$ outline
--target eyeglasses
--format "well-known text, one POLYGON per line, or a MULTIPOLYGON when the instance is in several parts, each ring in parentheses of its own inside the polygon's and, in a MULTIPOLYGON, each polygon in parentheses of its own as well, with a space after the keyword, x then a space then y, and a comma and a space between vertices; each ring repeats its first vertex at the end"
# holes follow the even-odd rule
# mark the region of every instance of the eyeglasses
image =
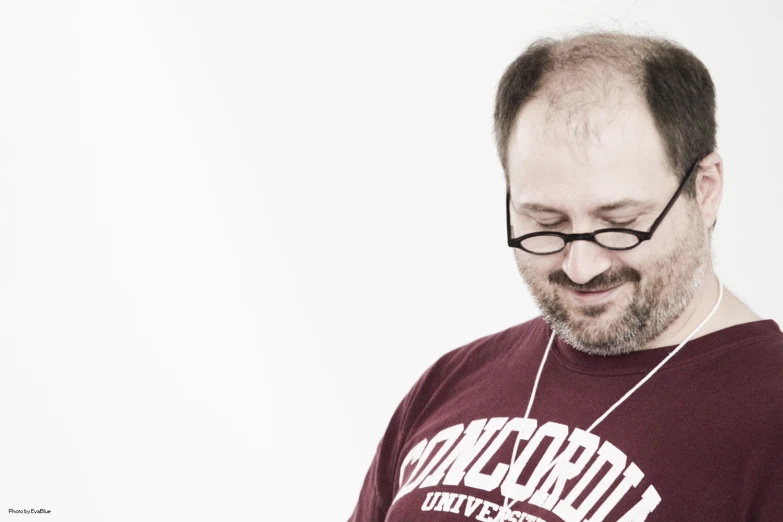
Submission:
POLYGON ((529 253, 539 255, 548 255, 557 253, 563 250, 569 242, 582 240, 591 241, 609 250, 618 251, 630 250, 645 241, 651 239, 653 234, 680 195, 688 181, 697 170, 699 162, 698 159, 686 175, 675 193, 661 213, 646 232, 622 228, 607 228, 588 233, 569 234, 557 232, 542 231, 526 234, 512 239, 512 230, 510 216, 510 193, 507 189, 506 200, 507 240, 509 247, 518 248, 529 253))

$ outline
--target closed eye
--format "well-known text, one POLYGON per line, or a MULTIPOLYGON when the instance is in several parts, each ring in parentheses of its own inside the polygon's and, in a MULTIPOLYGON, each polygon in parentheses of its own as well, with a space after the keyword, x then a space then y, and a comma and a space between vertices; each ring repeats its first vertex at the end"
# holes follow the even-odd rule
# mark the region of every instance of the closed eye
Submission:
POLYGON ((637 217, 629 221, 617 221, 605 220, 611 227, 620 228, 631 228, 638 221, 637 217))
MULTIPOLYGON (((536 220, 532 220, 537 228, 541 230, 554 230, 561 229, 569 223, 569 220, 560 220, 552 222, 541 222, 536 220)), ((608 228, 632 228, 638 221, 638 217, 630 220, 620 221, 605 219, 604 220, 608 228)))
POLYGON ((542 223, 537 221, 535 222, 537 227, 542 229, 549 230, 561 228, 567 222, 564 220, 563 220, 551 223, 542 223))

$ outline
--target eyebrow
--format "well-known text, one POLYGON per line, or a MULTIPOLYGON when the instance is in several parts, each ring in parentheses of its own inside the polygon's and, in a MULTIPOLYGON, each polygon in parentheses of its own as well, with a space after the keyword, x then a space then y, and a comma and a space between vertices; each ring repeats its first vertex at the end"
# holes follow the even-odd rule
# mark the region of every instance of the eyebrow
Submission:
MULTIPOLYGON (((639 210, 651 210, 655 203, 647 201, 643 201, 627 198, 610 203, 605 204, 593 209, 592 214, 598 214, 626 208, 635 208, 639 210)), ((535 212, 542 212, 562 214, 565 212, 549 206, 536 203, 522 203, 518 208, 535 212)))

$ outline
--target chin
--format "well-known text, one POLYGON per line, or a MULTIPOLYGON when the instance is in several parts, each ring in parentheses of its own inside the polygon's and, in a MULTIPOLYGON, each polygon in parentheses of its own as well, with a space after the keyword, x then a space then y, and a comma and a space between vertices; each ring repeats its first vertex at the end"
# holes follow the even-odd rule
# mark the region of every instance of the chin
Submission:
POLYGON ((568 303, 567 310, 570 319, 574 321, 588 321, 605 324, 617 319, 628 306, 628 299, 626 295, 622 293, 624 289, 619 288, 614 296, 609 300, 593 304, 588 304, 574 303, 573 299, 568 295, 569 290, 564 290, 566 295, 561 296, 561 302, 568 303))
POLYGON ((633 352, 639 348, 638 344, 641 339, 641 325, 629 325, 627 319, 630 303, 613 301, 596 305, 578 306, 572 306, 567 309, 567 317, 565 321, 555 319, 552 325, 558 333, 568 344, 581 351, 594 355, 618 355, 633 352))
POLYGON ((561 325, 557 328, 558 334, 563 340, 576 349, 588 354, 606 356, 621 355, 637 351, 639 347, 634 336, 618 335, 606 336, 607 328, 614 331, 613 325, 598 324, 594 323, 583 327, 579 322, 566 325, 561 325))

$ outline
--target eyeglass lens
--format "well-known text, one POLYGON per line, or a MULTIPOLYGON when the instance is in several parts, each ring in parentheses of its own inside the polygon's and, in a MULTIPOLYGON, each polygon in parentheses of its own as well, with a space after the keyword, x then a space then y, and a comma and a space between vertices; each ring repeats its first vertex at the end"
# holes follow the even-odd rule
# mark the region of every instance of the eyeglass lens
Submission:
MULTIPOLYGON (((532 252, 545 254, 558 252, 564 248, 566 243, 563 238, 556 236, 541 235, 525 239, 521 244, 525 249, 532 252)), ((603 232, 595 234, 595 240, 602 246, 613 249, 625 249, 630 248, 639 243, 639 238, 635 235, 622 232, 603 232)))

